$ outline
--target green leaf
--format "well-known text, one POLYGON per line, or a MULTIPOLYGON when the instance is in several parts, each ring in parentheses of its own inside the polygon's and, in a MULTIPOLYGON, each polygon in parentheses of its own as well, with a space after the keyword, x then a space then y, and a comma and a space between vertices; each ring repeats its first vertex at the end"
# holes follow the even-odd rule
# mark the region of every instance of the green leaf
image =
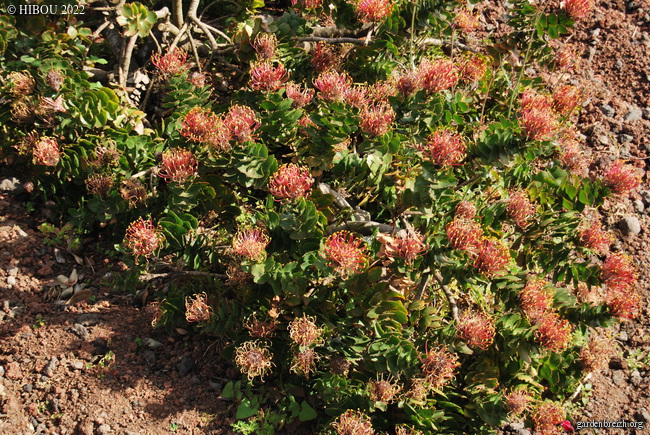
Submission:
POLYGON ((312 420, 316 418, 317 416, 317 412, 306 402, 308 401, 303 401, 301 404, 300 408, 300 412, 298 416, 300 421, 303 422, 312 420))
POLYGON ((236 416, 237 419, 245 419, 253 416, 257 414, 259 410, 259 404, 256 396, 251 402, 248 398, 243 398, 241 403, 237 409, 236 416))

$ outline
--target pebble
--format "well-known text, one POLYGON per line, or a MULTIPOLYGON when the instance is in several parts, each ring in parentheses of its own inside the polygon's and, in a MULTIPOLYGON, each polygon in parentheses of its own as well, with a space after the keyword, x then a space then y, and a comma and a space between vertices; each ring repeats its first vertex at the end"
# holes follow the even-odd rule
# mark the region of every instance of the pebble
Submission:
POLYGON ((53 374, 56 369, 58 363, 58 359, 56 357, 52 357, 52 358, 45 367, 42 372, 45 376, 52 377, 53 374))
POLYGON ((644 119, 650 120, 650 107, 645 107, 647 108, 642 109, 642 115, 644 119))
POLYGON ((650 205, 650 190, 643 190, 638 193, 641 195, 643 202, 646 207, 649 207, 650 205))
POLYGON ((0 190, 4 192, 14 192, 18 190, 22 187, 20 181, 14 177, 10 179, 8 178, 1 181, 0 184, 0 190))
POLYGON ((617 370, 613 372, 612 377, 613 382, 617 385, 621 386, 625 384, 625 377, 623 371, 619 370, 617 370))
POLYGON ((19 271, 19 268, 17 267, 11 267, 7 269, 7 272, 9 276, 16 277, 19 271))
POLYGON ((15 285, 17 281, 15 276, 8 276, 6 280, 8 285, 12 285, 11 286, 15 285))
POLYGON ((192 358, 188 357, 184 357, 176 366, 181 376, 186 376, 192 369, 194 365, 194 362, 192 358))
POLYGON ((617 337, 620 341, 627 342, 629 338, 627 332, 623 331, 621 331, 617 337))
POLYGON ((29 383, 22 386, 22 390, 27 393, 31 393, 32 392, 34 387, 33 384, 29 383))
POLYGON ((99 317, 97 314, 93 313, 85 313, 80 316, 78 320, 78 323, 84 326, 90 326, 97 325, 99 322, 99 317))
POLYGON ((618 138, 619 143, 626 143, 631 142, 634 138, 634 136, 627 134, 620 134, 619 133, 618 138))
POLYGON ((633 216, 629 216, 624 218, 620 221, 620 226, 623 231, 629 234, 636 235, 641 232, 641 227, 638 218, 633 216))
POLYGON ((78 370, 82 370, 84 367, 84 362, 79 360, 75 360, 70 363, 70 366, 74 369, 78 370))
POLYGON ((633 385, 638 387, 641 383, 642 382, 642 378, 639 371, 637 370, 635 370, 631 373, 630 377, 630 381, 633 385))
POLYGON ((6 376, 8 379, 17 380, 22 378, 23 376, 20 366, 19 362, 14 361, 6 365, 6 376))
POLYGON ((211 389, 212 389, 215 391, 221 391, 223 386, 224 385, 220 382, 217 382, 210 379, 209 381, 208 379, 208 383, 211 389))
POLYGON ((631 105, 629 111, 624 117, 624 121, 629 122, 633 122, 642 119, 643 115, 642 111, 638 107, 632 106, 631 105))
POLYGON ((155 365, 156 361, 156 356, 155 354, 152 350, 146 349, 141 352, 141 354, 143 358, 149 366, 151 366, 155 365))
POLYGON ((101 424, 96 430, 96 434, 99 435, 107 435, 111 433, 112 432, 112 428, 107 424, 101 424))
POLYGON ((4 366, 0 366, 0 377, 4 377, 5 373, 5 371, 4 366))
POLYGON ((614 117, 616 113, 615 109, 611 106, 607 104, 605 104, 601 106, 601 110, 604 115, 608 117, 614 117))
POLYGON ((638 213, 642 213, 645 209, 645 205, 643 201, 639 200, 634 200, 633 203, 634 208, 638 213))
POLYGON ((89 336, 89 333, 86 327, 79 323, 75 323, 70 329, 71 333, 72 332, 76 335, 81 339, 83 340, 87 340, 89 336))

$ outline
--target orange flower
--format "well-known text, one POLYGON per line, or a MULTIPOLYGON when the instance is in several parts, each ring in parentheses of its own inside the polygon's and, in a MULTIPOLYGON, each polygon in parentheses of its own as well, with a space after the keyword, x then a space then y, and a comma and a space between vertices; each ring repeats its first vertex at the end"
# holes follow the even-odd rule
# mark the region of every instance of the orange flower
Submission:
POLYGON ((361 239, 357 238, 351 233, 347 231, 339 231, 329 236, 325 242, 325 253, 326 257, 335 268, 336 271, 344 278, 353 273, 360 273, 366 266, 368 262, 365 245, 361 239))

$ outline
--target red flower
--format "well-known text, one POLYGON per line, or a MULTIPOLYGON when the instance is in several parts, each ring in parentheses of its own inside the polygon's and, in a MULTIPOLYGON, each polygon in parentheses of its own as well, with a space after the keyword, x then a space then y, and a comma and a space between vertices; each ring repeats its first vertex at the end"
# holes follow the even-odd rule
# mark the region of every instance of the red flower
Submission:
POLYGON ((276 50, 278 42, 275 34, 271 33, 264 33, 260 32, 257 35, 252 45, 260 59, 272 59, 275 55, 276 50))
POLYGON ((364 244, 360 238, 356 238, 353 234, 347 231, 339 231, 329 236, 325 242, 325 254, 327 259, 330 260, 330 265, 335 267, 335 270, 344 278, 351 274, 360 273, 366 266, 368 262, 368 258, 364 244))
POLYGON ((246 374, 249 381, 251 381, 258 376, 262 378, 270 371, 273 366, 272 358, 273 356, 267 347, 265 347, 258 341, 248 341, 239 346, 235 350, 235 362, 241 371, 246 374))
POLYGON ((455 208, 455 217, 458 218, 468 219, 472 219, 476 216, 477 210, 475 206, 469 201, 463 200, 458 203, 455 208))
POLYGON ((188 70, 186 65, 187 59, 187 53, 181 49, 175 48, 164 55, 158 53, 154 54, 151 58, 152 63, 157 67, 163 76, 170 76, 179 75, 188 70))
POLYGON ((434 60, 424 59, 418 67, 418 76, 421 87, 430 93, 439 92, 451 88, 457 83, 459 74, 457 69, 452 61, 448 59, 439 58, 434 60))
POLYGON ((477 249, 478 249, 477 254, 474 259, 474 267, 476 267, 480 273, 482 273, 488 277, 492 277, 505 271, 506 268, 511 260, 509 248, 501 242, 494 238, 483 238, 477 249))
POLYGON ((586 372, 596 372, 607 368, 611 358, 615 353, 615 346, 611 334, 603 333, 598 333, 594 331, 590 336, 589 341, 580 351, 580 360, 586 372))
POLYGON ((575 430, 572 425, 568 420, 564 420, 560 425, 565 431, 570 432, 574 432, 575 430))
POLYGON ((524 229, 529 226, 536 213, 536 207, 529 199, 526 193, 522 191, 518 191, 510 196, 508 204, 508 213, 519 228, 524 229))
POLYGON ((85 185, 89 192, 95 195, 102 197, 106 197, 110 191, 114 183, 114 179, 112 175, 93 174, 85 181, 85 185))
POLYGON ((360 411, 349 409, 339 416, 332 425, 338 435, 374 435, 375 433, 370 418, 360 411))
POLYGON ((311 89, 302 89, 300 85, 293 83, 289 83, 286 87, 285 92, 287 97, 293 100, 293 107, 300 108, 305 106, 310 103, 314 96, 315 91, 311 89))
POLYGON ((542 110, 550 110, 552 107, 552 101, 549 95, 539 94, 535 89, 526 89, 521 96, 521 103, 522 109, 532 109, 534 108, 542 110))
POLYGON ((570 138, 560 140, 559 145, 560 145, 559 158, 560 162, 568 169, 572 172, 585 176, 588 172, 589 161, 585 158, 585 154, 577 140, 570 138))
POLYGON ((582 102, 582 92, 577 87, 570 85, 564 85, 556 89, 552 96, 553 100, 553 107, 560 115, 567 116, 582 102))
POLYGON ((496 333, 494 323, 491 317, 481 312, 476 313, 470 312, 465 312, 460 318, 457 327, 457 336, 462 340, 466 342, 469 347, 485 350, 492 344, 496 333))
POLYGON ((568 15, 575 19, 582 19, 587 17, 592 11, 594 7, 594 3, 593 0, 565 0, 565 9, 568 15))
POLYGON ((181 124, 180 134, 188 140, 199 143, 216 143, 221 135, 220 128, 222 123, 220 118, 209 110, 199 107, 194 107, 185 115, 181 124))
POLYGON ((381 22, 391 14, 393 6, 392 0, 358 0, 356 7, 356 12, 360 21, 368 23, 371 22, 381 22))
POLYGON ((578 61, 579 56, 575 47, 569 44, 566 44, 561 47, 556 54, 555 62, 557 67, 563 70, 567 71, 572 70, 578 61))
POLYGON ((260 261, 267 255, 265 250, 270 241, 270 239, 266 233, 259 229, 248 229, 237 233, 233 239, 233 248, 234 252, 241 256, 246 257, 254 261, 260 261))
POLYGON ((163 152, 161 167, 158 175, 163 178, 168 182, 173 181, 173 182, 182 183, 195 175, 198 170, 198 162, 191 151, 178 148, 176 148, 163 152))
POLYGON ((560 404, 554 402, 546 401, 536 407, 535 411, 533 412, 532 419, 534 423, 535 433, 544 434, 557 434, 557 426, 561 424, 564 420, 564 410, 560 404))
POLYGON ((302 347, 310 347, 313 345, 322 343, 321 335, 323 334, 323 328, 320 328, 316 325, 314 317, 303 315, 302 317, 298 317, 291 321, 288 326, 288 331, 293 342, 302 347))
POLYGON ((473 55, 464 59, 459 66, 459 72, 461 80, 468 82, 476 82, 482 79, 485 75, 487 71, 488 66, 486 60, 481 56, 477 55, 473 55))
POLYGON ((528 139, 535 141, 549 140, 557 131, 558 127, 558 123, 552 110, 530 106, 522 110, 521 123, 522 130, 525 132, 528 139))
POLYGON ((517 389, 508 393, 504 395, 506 408, 508 409, 511 415, 515 416, 519 415, 528 410, 530 403, 533 399, 527 391, 521 389, 517 389))
POLYGON ((419 145, 418 148, 424 154, 425 158, 437 165, 444 166, 456 166, 460 165, 466 156, 467 146, 461 135, 448 129, 444 128, 436 131, 427 137, 426 145, 419 145))
POLYGON ((310 174, 309 168, 300 166, 293 164, 286 164, 279 167, 275 174, 271 178, 269 185, 269 190, 272 195, 278 198, 287 198, 293 200, 307 196, 312 187, 314 181, 310 174))
POLYGON ((346 103, 356 108, 361 109, 365 107, 370 104, 370 100, 368 96, 368 91, 366 87, 362 86, 352 86, 346 90, 343 98, 346 103))
POLYGON ((223 123, 229 131, 232 138, 238 142, 252 141, 254 138, 253 133, 260 125, 253 110, 248 107, 239 105, 233 105, 230 109, 224 119, 223 123))
POLYGON ((413 71, 398 71, 393 74, 392 79, 398 92, 403 96, 407 97, 410 96, 416 92, 421 88, 417 72, 413 71))
POLYGON ((32 152, 33 156, 33 163, 48 166, 56 166, 60 159, 60 150, 59 145, 56 139, 48 137, 41 137, 34 145, 32 152))
POLYGON ((622 195, 626 194, 636 189, 641 183, 641 178, 634 167, 629 165, 625 165, 622 160, 615 160, 605 172, 604 177, 604 184, 610 188, 614 193, 622 195))
POLYGON ((323 42, 318 42, 313 52, 310 62, 311 65, 314 70, 319 73, 323 73, 332 70, 336 70, 340 64, 342 59, 339 47, 323 42))
POLYGON ((632 286, 625 288, 608 288, 607 290, 606 303, 613 315, 621 319, 634 319, 639 315, 641 308, 641 299, 639 295, 632 286))
POLYGON ((456 13, 452 23, 452 26, 460 30, 465 33, 472 33, 478 28, 479 24, 479 19, 478 15, 475 15, 466 9, 463 9, 456 13))
POLYGON ((601 279, 606 286, 611 289, 622 290, 632 287, 636 284, 638 277, 638 273, 631 258, 625 254, 621 253, 616 253, 607 257, 601 268, 601 279))
POLYGON ((472 253, 476 253, 483 238, 483 230, 479 224, 471 220, 457 217, 446 227, 447 236, 453 248, 466 250, 472 253))
POLYGON ((194 295, 194 299, 188 296, 185 300, 186 314, 185 314, 187 322, 191 323, 196 322, 203 325, 208 323, 212 315, 212 311, 210 306, 207 302, 207 294, 205 292, 194 295))
POLYGON ((554 352, 560 352, 567 348, 571 339, 571 328, 568 320, 562 318, 555 312, 550 311, 543 314, 536 325, 537 329, 535 332, 537 338, 543 346, 554 352))
POLYGON ((427 246, 423 242, 423 236, 417 232, 401 233, 394 238, 382 233, 378 234, 377 239, 382 245, 380 252, 380 256, 384 257, 393 258, 397 257, 402 258, 407 262, 411 262, 427 250, 427 246))
POLYGON ((536 323, 541 320, 544 314, 552 309, 553 301, 553 294, 551 290, 545 287, 549 284, 545 280, 535 278, 528 280, 520 295, 520 302, 523 310, 532 323, 536 323))
POLYGON ((591 220, 589 221, 583 221, 579 229, 579 238, 582 245, 592 250, 605 255, 609 250, 609 246, 614 241, 613 236, 603 229, 600 222, 596 220, 591 220))
POLYGON ((277 91, 278 89, 282 88, 288 79, 288 74, 283 64, 279 63, 275 66, 270 61, 263 61, 254 64, 251 68, 250 75, 250 87, 254 90, 265 92, 277 91))
POLYGON ((395 113, 390 105, 382 102, 363 107, 360 116, 360 127, 362 131, 374 137, 381 136, 385 134, 392 129, 392 125, 395 120, 395 113))
POLYGON ((319 75, 314 82, 314 86, 319 90, 318 97, 323 99, 339 101, 343 99, 346 93, 351 86, 352 80, 346 73, 340 73, 333 71, 329 71, 319 75))
POLYGON ((460 365, 457 355, 447 351, 446 347, 440 346, 427 352, 424 359, 421 358, 422 364, 422 371, 432 388, 436 389, 440 389, 450 381, 455 375, 455 370, 460 365))
POLYGON ((153 223, 151 219, 145 220, 142 218, 139 219, 131 223, 127 229, 124 243, 129 250, 136 256, 150 257, 155 251, 159 249, 164 239, 164 237, 158 228, 153 223))

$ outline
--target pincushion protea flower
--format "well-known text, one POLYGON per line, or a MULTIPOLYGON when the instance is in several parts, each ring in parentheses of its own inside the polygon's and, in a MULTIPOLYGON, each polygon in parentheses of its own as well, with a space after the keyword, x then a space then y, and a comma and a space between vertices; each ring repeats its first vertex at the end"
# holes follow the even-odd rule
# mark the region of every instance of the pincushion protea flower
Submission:
POLYGON ((479 16, 471 13, 468 9, 463 9, 458 11, 452 21, 452 26, 460 30, 465 33, 472 33, 478 28, 479 24, 479 16))
POLYGON ((145 188, 139 180, 130 180, 126 179, 123 183, 122 187, 120 189, 120 194, 122 198, 128 202, 130 208, 138 206, 142 204, 146 201, 147 196, 147 192, 145 188))
POLYGON ((409 231, 392 237, 381 233, 377 235, 377 239, 382 245, 379 256, 391 258, 399 257, 410 263, 427 250, 427 246, 423 241, 424 237, 416 231, 409 231))
POLYGON ((524 412, 528 410, 533 399, 533 397, 526 391, 522 389, 515 389, 504 395, 505 401, 505 406, 508 410, 511 415, 516 416, 523 414, 524 412))
POLYGON ((459 71, 460 79, 466 82, 477 82, 485 76, 488 66, 486 59, 484 57, 477 55, 472 55, 465 58, 459 65, 459 71))
POLYGON ((254 90, 265 92, 271 92, 276 91, 282 88, 288 79, 288 74, 283 64, 281 63, 274 65, 269 61, 262 61, 252 65, 250 72, 250 78, 249 85, 254 90))
POLYGON ((248 341, 239 346, 235 350, 235 362, 241 371, 241 372, 246 374, 249 381, 251 381, 258 376, 262 379, 271 369, 274 365, 272 361, 272 353, 258 341, 248 341))
POLYGON ((266 339, 274 337, 277 327, 277 323, 275 319, 272 319, 268 321, 264 321, 260 320, 254 315, 250 316, 244 324, 244 327, 249 330, 251 337, 266 339))
POLYGON ((568 320, 562 318, 555 312, 550 311, 543 314, 536 324, 537 328, 535 332, 536 337, 543 346, 554 352, 561 352, 567 348, 571 339, 571 327, 568 320))
POLYGON ((191 151, 178 148, 164 151, 162 155, 162 161, 160 167, 159 176, 170 182, 182 183, 186 181, 197 174, 198 168, 198 161, 191 151))
POLYGON ((467 146, 461 135, 446 128, 442 128, 429 135, 425 144, 421 144, 417 147, 424 155, 425 158, 435 164, 442 166, 455 166, 460 165, 466 156, 467 150, 467 146))
POLYGON ((552 95, 553 101, 553 107, 557 112, 563 116, 566 116, 573 112, 576 107, 582 102, 582 91, 575 86, 569 85, 562 85, 554 91, 552 95))
POLYGON ((477 248, 477 252, 474 258, 474 267, 476 267, 478 271, 488 277, 493 277, 504 272, 511 260, 509 249, 506 245, 494 238, 487 237, 482 239, 477 248))
POLYGON ((483 237, 483 231, 481 225, 471 220, 457 217, 446 227, 447 236, 453 248, 466 250, 472 253, 476 253, 483 237))
POLYGON ((565 10, 569 16, 575 19, 582 19, 587 17, 592 11, 594 7, 594 3, 593 0, 565 0, 565 10))
POLYGON ((321 337, 323 332, 323 328, 320 328, 316 325, 314 317, 304 315, 301 317, 297 317, 289 323, 288 328, 291 340, 298 345, 302 347, 308 347, 322 343, 321 337))
POLYGON ((34 90, 36 85, 34 79, 30 73, 26 71, 21 72, 13 71, 8 76, 8 80, 10 84, 9 92, 16 97, 20 97, 25 96, 31 94, 34 90))
POLYGON ((326 42, 318 42, 313 52, 310 62, 313 69, 318 73, 323 73, 332 70, 336 70, 339 68, 342 58, 340 51, 340 47, 325 43, 326 42))
POLYGON ((577 140, 569 138, 560 141, 559 144, 560 148, 559 153, 559 159, 562 165, 563 165, 572 172, 584 176, 586 176, 588 172, 589 161, 585 156, 585 154, 577 140))
POLYGON ((278 42, 275 34, 271 33, 267 33, 259 32, 255 38, 252 44, 251 44, 256 52, 257 52, 258 58, 267 60, 275 57, 278 42))
POLYGON ((524 191, 517 191, 510 196, 507 209, 509 215, 515 222, 518 227, 525 230, 531 223, 536 213, 536 207, 530 200, 524 191))
POLYGON ((188 81, 194 86, 200 88, 206 86, 209 80, 208 76, 204 73, 200 72, 192 72, 189 76, 189 77, 188 81))
POLYGON ((457 336, 462 340, 471 348, 475 348, 483 350, 487 350, 494 340, 496 332, 493 319, 485 313, 479 312, 465 312, 460 318, 457 327, 457 336))
POLYGON ((538 141, 549 140, 557 131, 558 127, 558 123, 552 110, 542 107, 540 108, 530 105, 522 109, 521 122, 521 126, 526 135, 529 140, 538 141))
POLYGON ((293 107, 300 108, 305 106, 310 103, 314 96, 315 92, 313 89, 304 89, 298 84, 293 83, 289 83, 286 87, 285 92, 287 97, 293 100, 293 107))
POLYGON ((346 103, 356 108, 361 109, 372 102, 368 96, 368 89, 366 86, 356 85, 352 86, 345 91, 343 99, 346 103))
POLYGON ((59 91, 64 80, 64 78, 60 71, 53 69, 49 70, 46 76, 46 82, 55 92, 59 92, 59 91))
POLYGON ((607 288, 607 293, 605 302, 610 309, 613 315, 621 319, 634 319, 639 315, 641 308, 641 299, 639 295, 633 287, 628 287, 626 288, 607 288))
POLYGON ((638 273, 633 261, 628 255, 621 253, 616 253, 607 257, 602 266, 601 267, 601 279, 608 288, 615 289, 624 289, 632 287, 636 284, 638 277, 638 273))
POLYGON ((94 195, 101 197, 106 197, 114 183, 114 178, 112 175, 92 174, 85 182, 86 187, 89 192, 94 195))
POLYGON ((453 87, 457 82, 459 78, 459 71, 451 60, 442 58, 432 60, 424 59, 418 67, 418 81, 423 89, 430 93, 439 92, 453 87))
POLYGON ((416 71, 405 70, 403 71, 397 71, 397 70, 393 73, 392 80, 395 87, 400 95, 407 97, 412 95, 420 89, 420 85, 419 78, 416 71))
POLYGON ((560 432, 558 427, 564 420, 564 410, 559 403, 548 401, 544 401, 535 408, 533 412, 532 417, 536 434, 559 434, 560 432))
POLYGON ((532 323, 537 323, 545 313, 551 310, 553 305, 553 293, 548 287, 547 289, 548 284, 545 280, 537 278, 533 278, 528 280, 520 295, 520 301, 523 311, 531 322, 532 323))
POLYGON ((290 371, 297 374, 308 378, 310 374, 316 372, 316 362, 320 359, 320 355, 312 348, 306 348, 294 353, 292 366, 290 367, 290 371))
POLYGON ((199 143, 213 143, 220 134, 218 129, 221 125, 221 118, 211 111, 197 106, 191 109, 184 117, 181 123, 181 128, 179 132, 182 136, 191 141, 199 143))
POLYGON ((186 66, 187 58, 187 53, 181 49, 175 48, 163 55, 160 53, 153 54, 151 58, 152 63, 156 66, 163 76, 170 76, 179 75, 187 71, 188 67, 186 66))
POLYGON ((376 433, 373 428, 370 418, 363 413, 357 410, 351 410, 349 409, 342 414, 332 423, 332 427, 336 430, 337 435, 373 435, 376 433))
POLYGON ((253 133, 259 128, 260 123, 257 119, 254 111, 247 106, 237 105, 233 105, 229 110, 223 121, 224 124, 229 131, 232 139, 238 142, 252 141, 254 138, 253 133))
POLYGON ((34 145, 32 152, 33 158, 33 163, 48 166, 56 166, 60 159, 60 148, 57 140, 53 138, 43 136, 34 145))
POLYGON ((343 99, 347 90, 351 87, 352 81, 350 77, 345 73, 339 73, 335 71, 328 71, 319 75, 314 82, 314 87, 319 90, 318 97, 322 99, 339 101, 343 99))
POLYGON ((393 0, 358 0, 356 4, 356 14, 360 21, 368 23, 373 22, 381 22, 391 14, 393 6, 393 0))
POLYGON ((340 376, 346 376, 349 371, 352 364, 349 360, 344 357, 338 356, 332 356, 329 363, 330 365, 330 373, 340 376))
POLYGON ((269 192, 277 198, 284 198, 293 200, 307 196, 311 189, 314 181, 310 174, 309 168, 290 163, 290 164, 281 165, 269 181, 269 192))
POLYGON ((189 296, 185 298, 186 315, 185 315, 187 322, 192 323, 196 322, 202 325, 206 324, 209 322, 212 315, 212 310, 207 301, 207 294, 205 292, 194 295, 194 298, 189 296))
POLYGON ((260 261, 265 257, 266 253, 265 249, 270 242, 269 236, 263 231, 259 229, 246 229, 238 232, 233 239, 233 249, 236 254, 246 257, 254 261, 260 261))
POLYGON ((607 368, 610 360, 613 355, 615 355, 615 344, 611 334, 604 330, 594 331, 590 335, 588 343, 581 348, 580 355, 580 360, 586 372, 597 372, 607 368))
POLYGON ((395 113, 389 103, 381 102, 372 105, 368 105, 362 108, 360 115, 360 122, 359 124, 362 131, 374 137, 381 136, 385 134, 392 129, 392 125, 395 120, 395 113))
POLYGON ((329 236, 325 242, 324 252, 326 257, 330 263, 341 276, 345 278, 350 274, 355 274, 360 272, 366 267, 369 258, 366 253, 366 248, 363 241, 347 231, 339 231, 329 236))
POLYGON ((463 200, 458 203, 455 208, 455 217, 465 219, 472 219, 476 216, 477 212, 476 206, 469 201, 463 200))
POLYGON ((622 195, 626 194, 636 189, 641 183, 641 178, 634 167, 629 165, 625 165, 622 160, 615 160, 604 173, 604 184, 610 188, 614 193, 622 195))
POLYGON ((433 389, 440 389, 450 381, 455 375, 456 368, 461 365, 458 361, 458 356, 454 353, 449 352, 444 346, 439 346, 428 351, 424 358, 420 358, 422 363, 422 372, 433 389))
POLYGON ((602 228, 601 223, 597 220, 583 220, 579 228, 579 239, 581 244, 587 248, 602 254, 609 252, 609 247, 614 240, 613 236, 602 228))
POLYGON ((371 400, 388 404, 396 401, 401 390, 401 386, 394 379, 382 379, 376 380, 371 380, 368 386, 368 390, 371 400))
POLYGON ((141 218, 131 223, 127 229, 124 241, 125 246, 136 256, 150 257, 156 251, 160 248, 164 238, 159 228, 154 225, 151 218, 146 220, 141 218))
POLYGON ((579 58, 576 48, 572 45, 568 44, 565 44, 557 51, 555 59, 555 63, 558 68, 568 71, 574 68, 579 58))

